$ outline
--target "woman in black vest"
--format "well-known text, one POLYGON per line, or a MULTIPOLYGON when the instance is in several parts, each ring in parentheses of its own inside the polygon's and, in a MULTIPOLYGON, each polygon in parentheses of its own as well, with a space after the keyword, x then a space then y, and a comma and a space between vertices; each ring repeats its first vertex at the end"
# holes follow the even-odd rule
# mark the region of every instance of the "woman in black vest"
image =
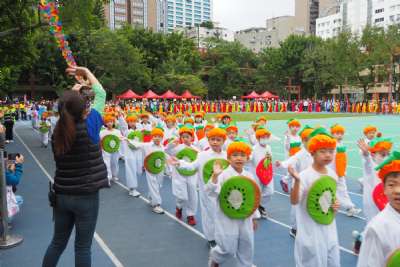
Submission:
POLYGON ((43 267, 55 267, 68 242, 71 232, 74 227, 76 232, 75 241, 75 266, 84 267, 91 266, 91 246, 97 220, 99 205, 99 189, 103 188, 108 186, 107 173, 99 144, 99 133, 103 123, 101 115, 104 109, 106 93, 95 77, 88 69, 80 67, 68 67, 67 74, 77 77, 83 77, 91 86, 91 91, 86 85, 76 84, 72 90, 64 92, 58 107, 60 117, 56 125, 52 139, 52 145, 56 167, 53 187, 55 192, 55 201, 51 201, 54 211, 54 234, 43 260, 43 267), (94 92, 94 103, 91 107, 90 100, 94 92))

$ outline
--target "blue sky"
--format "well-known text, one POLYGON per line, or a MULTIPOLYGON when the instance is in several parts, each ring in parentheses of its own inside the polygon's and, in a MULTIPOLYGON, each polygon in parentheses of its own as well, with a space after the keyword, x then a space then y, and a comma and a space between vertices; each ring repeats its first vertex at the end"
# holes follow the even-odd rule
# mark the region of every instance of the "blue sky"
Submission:
POLYGON ((235 31, 251 27, 265 27, 265 19, 272 17, 286 15, 294 15, 294 0, 213 0, 214 10, 214 21, 219 22, 221 26, 235 31))

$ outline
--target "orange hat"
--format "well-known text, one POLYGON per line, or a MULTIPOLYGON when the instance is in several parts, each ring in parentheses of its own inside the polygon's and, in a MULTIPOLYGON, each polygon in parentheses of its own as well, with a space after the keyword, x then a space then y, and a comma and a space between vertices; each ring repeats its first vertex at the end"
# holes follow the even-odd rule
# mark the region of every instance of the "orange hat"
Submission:
POLYGON ((227 126, 226 129, 227 132, 230 131, 238 132, 238 128, 235 124, 231 124, 227 126))
POLYGON ((384 181, 384 180, 388 174, 396 172, 400 172, 400 152, 396 151, 394 151, 390 156, 379 165, 375 168, 378 172, 378 175, 381 180, 384 181))
POLYGON ((330 129, 330 130, 332 134, 336 133, 340 133, 344 134, 345 133, 345 129, 344 126, 337 124, 333 125, 330 129))
POLYGON ((381 138, 377 137, 372 140, 371 141, 369 144, 369 150, 372 154, 373 153, 385 150, 391 151, 393 144, 391 140, 387 138, 381 138))
POLYGON ((141 118, 147 117, 148 119, 150 117, 149 113, 146 112, 141 114, 138 116, 141 118))
POLYGON ((264 136, 267 136, 269 138, 271 135, 271 133, 267 130, 264 128, 260 128, 256 130, 255 134, 257 139, 259 139, 264 136))
POLYGON ((187 111, 186 110, 185 115, 186 117, 190 117, 192 115, 187 111))
POLYGON ((191 135, 193 138, 194 134, 194 129, 192 128, 186 127, 188 126, 184 126, 179 129, 179 134, 180 136, 185 133, 187 133, 191 135))
POLYGON ((364 134, 368 134, 370 132, 375 131, 376 133, 377 129, 375 126, 368 126, 364 128, 363 132, 364 134))
POLYGON ((235 152, 242 152, 246 154, 249 157, 251 153, 251 149, 249 145, 247 143, 238 141, 240 142, 235 141, 230 144, 227 149, 227 154, 228 158, 235 152))
POLYGON ((104 123, 113 122, 115 121, 115 118, 111 115, 105 115, 103 119, 104 123))
POLYGON ((210 124, 207 124, 204 129, 204 131, 211 130, 211 129, 215 128, 215 126, 210 124))
POLYGON ((318 134, 310 139, 308 142, 307 147, 308 145, 308 151, 311 153, 313 153, 320 149, 330 148, 332 149, 336 148, 336 140, 333 138, 327 135, 322 134, 318 134))
POLYGON ((301 125, 300 121, 299 121, 296 119, 291 119, 287 121, 288 128, 289 127, 301 127, 301 125))
POLYGON ((162 129, 158 128, 153 128, 151 132, 151 136, 159 136, 163 137, 164 135, 164 133, 162 129))
POLYGON ((128 123, 129 122, 137 122, 137 116, 135 115, 128 115, 126 118, 126 122, 128 123))
POLYGON ((166 115, 165 122, 170 122, 175 123, 176 121, 176 117, 172 115, 168 115, 167 117, 166 115))
POLYGON ((225 141, 227 137, 226 131, 220 128, 214 128, 210 130, 207 134, 207 138, 216 137, 220 137, 224 139, 225 141))
POLYGON ((199 112, 195 114, 195 118, 198 117, 199 117, 203 118, 204 116, 204 114, 199 112))
POLYGON ((183 114, 181 113, 179 113, 174 116, 177 118, 182 118, 183 116, 183 114))
POLYGON ((184 119, 184 124, 191 123, 189 124, 194 124, 194 120, 190 117, 184 119))
POLYGON ((301 138, 303 141, 308 138, 310 134, 314 131, 314 129, 307 125, 300 131, 300 133, 299 134, 301 138))
POLYGON ((265 116, 260 116, 256 118, 256 122, 259 123, 257 122, 263 121, 267 122, 267 120, 265 116))
POLYGON ((259 123, 254 123, 251 125, 254 131, 258 130, 256 129, 261 125, 259 123))
POLYGON ((231 116, 227 113, 225 113, 221 115, 221 120, 225 118, 226 117, 230 119, 231 119, 231 116))

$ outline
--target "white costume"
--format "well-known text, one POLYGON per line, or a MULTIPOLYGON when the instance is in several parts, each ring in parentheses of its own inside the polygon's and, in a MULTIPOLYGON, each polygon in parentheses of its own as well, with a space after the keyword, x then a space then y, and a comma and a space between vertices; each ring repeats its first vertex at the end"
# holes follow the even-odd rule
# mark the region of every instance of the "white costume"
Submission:
MULTIPOLYGON (((120 155, 120 151, 118 151, 114 153, 109 153, 102 150, 103 157, 105 164, 107 168, 107 175, 109 182, 110 182, 112 178, 117 178, 118 176, 119 168, 119 164, 118 163, 120 155)), ((113 129, 109 130, 106 128, 100 131, 100 140, 102 140, 105 136, 110 135, 114 135, 120 138, 122 137, 120 130, 116 129, 113 129)))
POLYGON ((400 213, 393 208, 389 203, 383 211, 373 218, 366 228, 363 241, 358 259, 358 263, 357 267, 367 267, 386 266, 387 261, 391 254, 400 248, 400 213))
POLYGON ((210 197, 205 191, 205 186, 203 178, 203 169, 205 164, 210 160, 219 158, 226 159, 226 152, 222 151, 219 153, 209 149, 209 150, 201 152, 198 155, 196 161, 190 163, 180 160, 180 167, 186 169, 196 169, 199 171, 197 173, 199 189, 200 205, 202 220, 202 228, 205 236, 208 241, 212 241, 215 240, 215 216, 216 202, 215 198, 210 197))
MULTIPOLYGON (((216 201, 217 205, 215 219, 215 234, 217 246, 211 249, 210 254, 210 258, 216 263, 221 264, 228 260, 232 257, 236 257, 240 267, 250 267, 253 265, 254 243, 253 219, 260 217, 257 209, 250 217, 242 220, 232 219, 225 215, 219 206, 219 201, 216 201)), ((244 170, 242 173, 238 173, 234 168, 230 166, 218 176, 218 183, 214 184, 210 179, 209 183, 205 186, 205 189, 210 196, 217 200, 223 183, 232 177, 237 176, 245 176, 249 178, 254 179, 253 175, 251 173, 244 170)))
MULTIPOLYGON (((146 178, 148 185, 149 194, 151 199, 151 204, 153 207, 162 204, 162 201, 160 193, 160 187, 161 189, 163 183, 164 173, 162 172, 158 174, 152 174, 146 170, 145 172, 146 174, 146 178)), ((164 148, 161 144, 158 146, 153 143, 155 142, 146 143, 142 143, 130 140, 126 140, 130 143, 136 147, 141 149, 144 153, 145 157, 156 151, 160 151, 164 152, 164 148)))
POLYGON ((377 177, 375 169, 376 165, 373 161, 371 155, 365 156, 363 154, 363 210, 366 217, 367 222, 371 221, 379 212, 379 210, 374 202, 372 197, 373 191, 377 185, 382 181, 377 177))
POLYGON ((39 125, 40 129, 42 127, 47 127, 49 130, 45 132, 40 132, 40 137, 42 145, 43 146, 47 147, 49 142, 49 131, 51 126, 49 121, 47 120, 43 121, 41 121, 39 125))
MULTIPOLYGON (((313 159, 310 153, 303 147, 302 147, 300 151, 285 161, 281 162, 281 167, 286 169, 290 166, 291 166, 299 173, 311 166, 313 163, 313 159)), ((290 213, 292 228, 297 229, 296 220, 296 210, 295 206, 291 205, 291 215, 290 213)))
POLYGON ((272 153, 271 146, 267 145, 263 147, 257 141, 257 143, 253 148, 253 150, 250 158, 251 166, 250 168, 251 172, 256 179, 255 179, 260 187, 262 195, 261 203, 259 204, 265 208, 267 204, 270 200, 274 192, 274 182, 273 180, 266 186, 261 183, 256 174, 256 169, 260 161, 264 159, 267 154, 268 154, 272 157, 272 153))
MULTIPOLYGON (((330 225, 324 225, 316 223, 310 216, 307 211, 307 197, 310 189, 314 182, 324 175, 319 173, 311 166, 300 173, 300 183, 299 202, 296 206, 297 233, 295 241, 295 257, 296 267, 340 267, 340 255, 336 223, 335 219, 330 225)), ((337 176, 335 172, 329 168, 327 168, 328 172, 327 175, 337 180, 337 176)))
MULTIPOLYGON (((172 168, 172 192, 176 199, 176 206, 181 209, 185 207, 187 217, 188 216, 195 216, 197 212, 198 201, 197 184, 198 176, 197 178, 197 173, 191 176, 183 176, 179 174, 176 168, 172 168)), ((174 156, 179 152, 185 148, 190 148, 198 150, 192 146, 186 146, 185 144, 181 144, 175 147, 167 146, 167 153, 174 156)))
MULTIPOLYGON (((302 142, 300 136, 298 135, 291 135, 290 133, 286 133, 284 137, 284 154, 285 160, 289 159, 291 157, 290 154, 290 145, 296 143, 300 143, 302 142)), ((281 178, 287 185, 288 183, 289 191, 291 190, 292 178, 292 177, 288 174, 281 178)), ((300 151, 296 153, 296 154, 300 152, 300 151)))

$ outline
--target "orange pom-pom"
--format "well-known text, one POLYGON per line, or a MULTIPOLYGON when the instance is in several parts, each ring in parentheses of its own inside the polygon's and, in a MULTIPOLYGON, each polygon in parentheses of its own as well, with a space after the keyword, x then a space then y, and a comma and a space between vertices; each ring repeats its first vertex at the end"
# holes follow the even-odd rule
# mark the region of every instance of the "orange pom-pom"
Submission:
POLYGON ((385 178, 388 174, 396 172, 400 172, 400 160, 393 160, 392 162, 384 166, 379 170, 378 175, 381 180, 384 181, 385 178))
POLYGON ((341 133, 343 134, 345 133, 345 129, 344 126, 337 124, 333 126, 332 126, 330 130, 331 130, 331 134, 337 133, 341 133))
POLYGON ((224 141, 227 137, 226 131, 220 128, 214 128, 210 130, 207 134, 207 138, 218 137, 220 137, 224 139, 224 141))
POLYGON ((332 149, 336 148, 336 140, 333 138, 326 135, 316 135, 309 140, 307 145, 308 147, 308 151, 311 153, 313 153, 318 150, 323 149, 329 148, 332 149))
POLYGON ((251 149, 249 145, 243 142, 233 142, 228 146, 227 150, 227 154, 228 158, 235 152, 241 152, 245 154, 249 157, 251 153, 251 149))
POLYGON ((271 135, 271 133, 267 130, 263 128, 259 128, 261 129, 257 129, 255 133, 257 139, 261 139, 259 138, 266 136, 268 139, 271 135))
POLYGON ((151 136, 159 136, 163 137, 164 135, 164 133, 162 129, 158 128, 153 128, 153 130, 151 132, 151 136))
POLYGON ((364 128, 363 132, 365 135, 369 133, 370 132, 376 132, 377 130, 378 129, 374 126, 368 126, 364 128))

